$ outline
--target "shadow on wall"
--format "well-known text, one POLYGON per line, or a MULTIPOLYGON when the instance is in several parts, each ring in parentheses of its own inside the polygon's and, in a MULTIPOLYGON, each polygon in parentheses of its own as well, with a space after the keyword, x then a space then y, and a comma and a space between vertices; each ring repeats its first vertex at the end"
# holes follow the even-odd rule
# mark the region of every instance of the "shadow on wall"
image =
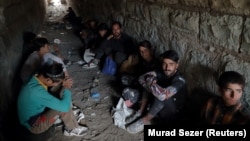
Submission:
POLYGON ((188 64, 182 71, 185 78, 186 77, 187 84, 188 90, 188 100, 186 108, 187 109, 186 114, 188 119, 196 123, 200 118, 201 109, 209 97, 215 95, 214 91, 216 90, 217 86, 215 79, 216 80, 218 76, 218 74, 214 69, 198 64, 193 65, 188 64))
POLYGON ((188 101, 186 107, 186 115, 189 117, 185 117, 192 123, 194 123, 199 124, 201 113, 202 108, 204 104, 205 104, 209 97, 213 96, 214 94, 203 88, 199 87, 195 88, 190 92, 190 93, 188 101))
POLYGON ((183 74, 186 79, 188 87, 189 93, 190 94, 192 94, 192 90, 198 87, 199 88, 203 88, 203 89, 214 93, 215 92, 217 91, 217 82, 216 84, 217 79, 219 76, 219 72, 210 67, 199 64, 190 64, 186 63, 186 65, 179 65, 185 67, 181 67, 180 70, 183 74))

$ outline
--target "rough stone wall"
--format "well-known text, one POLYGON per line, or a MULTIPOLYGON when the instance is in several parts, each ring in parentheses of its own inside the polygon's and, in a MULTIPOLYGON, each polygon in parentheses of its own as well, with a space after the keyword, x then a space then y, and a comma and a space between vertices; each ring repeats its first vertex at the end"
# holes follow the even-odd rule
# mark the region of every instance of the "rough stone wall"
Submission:
POLYGON ((215 82, 221 72, 228 70, 234 70, 246 75, 247 86, 245 90, 245 101, 250 104, 250 56, 250 17, 250 4, 249 0, 100 0, 72 0, 72 3, 77 11, 84 19, 95 18, 102 22, 103 21, 108 23, 112 20, 120 20, 124 26, 124 31, 139 41, 143 39, 148 39, 157 48, 156 55, 168 49, 173 49, 177 50, 181 58, 181 62, 180 69, 185 73, 189 87, 191 97, 197 96, 197 100, 208 93, 217 93, 217 86, 215 82))
POLYGON ((15 77, 17 68, 20 60, 22 49, 22 33, 25 31, 31 31, 36 33, 44 19, 45 9, 44 0, 35 0, 37 1, 31 0, 0 0, 0 69, 1 67, 0 76, 1 81, 0 90, 0 129, 1 127, 1 123, 6 111, 10 108, 12 101, 13 103, 14 97, 18 95, 15 93, 16 89, 15 77))
POLYGON ((67 10, 69 6, 70 0, 62 0, 58 1, 52 0, 47 0, 46 7, 46 21, 51 22, 49 21, 53 22, 62 21, 63 16, 67 14, 68 13, 67 10))

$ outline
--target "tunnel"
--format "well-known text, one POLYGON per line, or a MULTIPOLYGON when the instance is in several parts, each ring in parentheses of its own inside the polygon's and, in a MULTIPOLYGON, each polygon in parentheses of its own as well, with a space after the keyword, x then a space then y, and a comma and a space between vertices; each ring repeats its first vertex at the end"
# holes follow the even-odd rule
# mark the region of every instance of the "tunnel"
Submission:
POLYGON ((222 72, 231 70, 239 72, 245 76, 246 84, 244 91, 243 102, 249 111, 250 97, 250 88, 249 84, 250 78, 250 25, 250 2, 246 0, 168 0, 87 0, 28 0, 24 1, 20 0, 0 0, 0 65, 1 69, 0 76, 2 82, 0 86, 0 131, 0 140, 9 140, 11 132, 18 122, 15 111, 16 107, 16 100, 21 86, 17 78, 17 74, 20 69, 20 65, 22 54, 23 34, 26 32, 33 32, 37 34, 43 33, 42 26, 49 26, 54 23, 63 23, 62 18, 67 12, 68 7, 72 7, 81 21, 85 22, 91 19, 95 19, 100 23, 104 22, 110 24, 114 21, 120 21, 123 26, 123 31, 129 35, 137 42, 146 39, 150 41, 155 48, 155 55, 158 56, 163 52, 169 49, 176 50, 180 57, 180 70, 184 75, 188 84, 189 95, 192 101, 190 105, 196 111, 197 107, 201 106, 209 95, 216 95, 218 91, 216 82, 218 77, 222 72))

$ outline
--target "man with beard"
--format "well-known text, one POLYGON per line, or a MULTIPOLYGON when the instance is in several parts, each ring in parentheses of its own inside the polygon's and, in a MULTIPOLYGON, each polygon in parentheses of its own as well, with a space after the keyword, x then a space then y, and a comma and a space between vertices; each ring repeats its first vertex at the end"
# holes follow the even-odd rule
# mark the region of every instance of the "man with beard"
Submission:
MULTIPOLYGON (((112 34, 105 40, 101 46, 102 49, 103 47, 103 53, 101 54, 111 57, 116 63, 118 67, 122 64, 123 61, 127 59, 129 55, 135 53, 135 49, 132 38, 130 37, 126 34, 122 32, 122 26, 120 22, 116 21, 114 21, 111 26, 112 34)), ((103 55, 97 55, 101 57, 103 55)), ((101 58, 96 58, 99 59, 101 58)))
POLYGON ((139 83, 143 86, 145 90, 148 94, 152 94, 154 97, 154 101, 146 115, 134 122, 127 127, 127 131, 132 134, 141 132, 144 128, 144 125, 149 125, 152 119, 156 117, 161 121, 161 120, 168 124, 172 124, 179 119, 182 108, 183 109, 186 99, 187 93, 186 84, 185 80, 181 74, 178 70, 179 62, 179 57, 176 51, 172 50, 169 50, 161 54, 162 68, 159 70, 152 71, 142 75, 139 78, 139 83))

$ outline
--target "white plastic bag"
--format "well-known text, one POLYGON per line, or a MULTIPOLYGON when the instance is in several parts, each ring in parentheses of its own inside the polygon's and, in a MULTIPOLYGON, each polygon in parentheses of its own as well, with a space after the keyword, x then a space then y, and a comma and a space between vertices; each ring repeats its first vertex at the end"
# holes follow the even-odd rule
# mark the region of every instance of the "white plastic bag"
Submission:
POLYGON ((127 117, 133 114, 134 112, 134 110, 130 108, 129 108, 126 106, 124 101, 123 98, 120 98, 118 103, 114 109, 113 107, 111 114, 112 112, 113 123, 114 121, 115 126, 117 126, 118 127, 126 130, 126 123, 125 121, 126 117, 127 117))

